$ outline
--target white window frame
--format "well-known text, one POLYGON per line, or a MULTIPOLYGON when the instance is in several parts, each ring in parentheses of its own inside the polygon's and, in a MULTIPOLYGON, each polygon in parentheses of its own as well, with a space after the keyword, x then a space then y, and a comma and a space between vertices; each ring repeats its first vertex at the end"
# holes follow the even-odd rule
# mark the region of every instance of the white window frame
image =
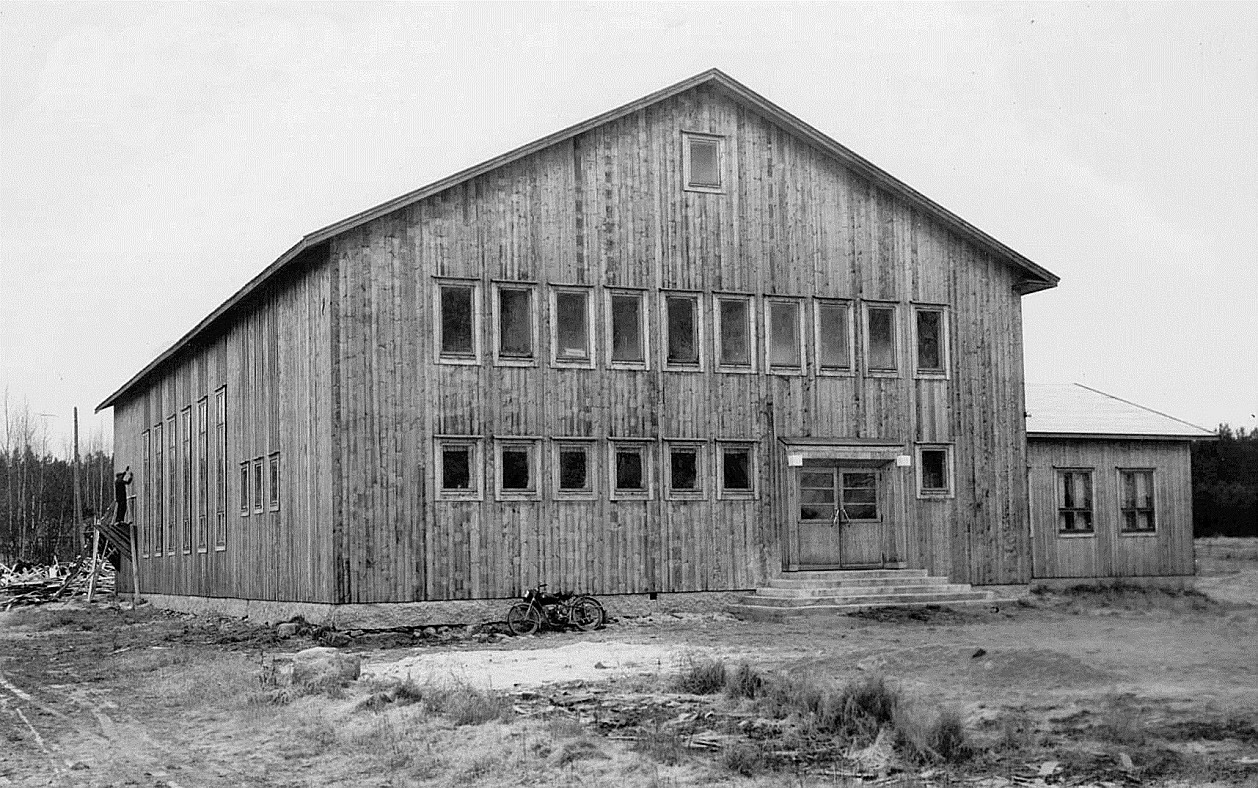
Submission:
POLYGON ((955 498, 954 444, 948 443, 921 443, 915 445, 915 455, 914 460, 917 495, 917 499, 950 499, 955 498), (923 483, 924 466, 922 457, 925 451, 943 451, 945 455, 945 481, 946 489, 925 489, 923 483))
POLYGON ((282 466, 279 450, 268 455, 267 464, 267 506, 269 511, 276 512, 281 509, 282 466), (274 467, 274 474, 271 473, 274 467))
POLYGON ((716 455, 714 465, 714 474, 718 500, 755 500, 760 498, 759 483, 759 462, 758 442, 752 440, 718 439, 716 443, 716 455), (724 462, 726 449, 747 449, 750 455, 749 472, 750 489, 726 489, 724 481, 724 462))
POLYGON ((856 340, 854 303, 850 299, 824 298, 813 298, 813 317, 814 361, 816 374, 824 376, 851 377, 856 376, 856 340), (822 366, 822 339, 821 330, 822 324, 820 318, 822 307, 843 306, 846 318, 848 361, 847 369, 827 367, 822 366))
POLYGON ((598 476, 597 463, 598 453, 595 449, 596 439, 579 437, 559 437, 551 439, 551 487, 553 498, 557 500, 593 500, 598 494, 597 481, 598 476), (561 465, 560 460, 561 452, 579 448, 586 453, 586 487, 581 489, 561 489, 560 484, 561 465))
POLYGON ((543 485, 541 457, 539 449, 540 438, 533 436, 496 436, 494 440, 494 475, 495 499, 501 501, 531 501, 540 500, 543 485), (530 488, 526 489, 504 489, 502 485, 503 455, 504 450, 524 448, 528 451, 530 488))
POLYGON ((578 368, 589 369, 594 368, 597 350, 596 331, 595 293, 592 286, 566 285, 554 285, 549 288, 549 320, 550 362, 553 367, 562 368, 578 368), (586 329, 586 348, 587 354, 585 359, 559 357, 559 318, 557 306, 559 294, 579 294, 585 297, 586 329))
POLYGON ((256 516, 261 514, 265 511, 266 497, 266 473, 265 458, 260 456, 253 459, 253 490, 254 498, 252 504, 252 511, 256 516))
POLYGON ((541 351, 539 340, 539 319, 538 286, 535 282, 503 281, 493 281, 493 343, 494 365, 505 367, 537 367, 541 351), (529 318, 532 355, 526 358, 522 357, 503 356, 501 352, 501 313, 500 294, 505 291, 522 291, 530 293, 530 313, 529 318))
MULTIPOLYGON (((1097 505, 1096 467, 1066 466, 1053 466, 1053 528, 1058 538, 1070 539, 1083 538, 1096 538, 1099 529, 1097 505), (1062 508, 1059 488, 1061 473, 1086 473, 1090 476, 1091 497, 1089 510, 1091 514, 1091 528, 1087 531, 1074 530, 1070 531, 1061 530, 1060 517, 1062 508)), ((1081 507, 1074 507, 1075 511, 1081 507)))
POLYGON ((480 365, 482 357, 482 334, 483 310, 481 282, 475 279, 459 278, 434 278, 433 306, 434 322, 433 328, 434 356, 438 364, 461 365, 480 365), (443 342, 442 331, 444 326, 441 295, 443 287, 453 287, 470 288, 472 292, 472 324, 471 328, 473 352, 471 356, 457 355, 444 355, 442 346, 443 342))
POLYGON ((701 292, 685 290, 660 290, 658 299, 660 335, 660 355, 663 367, 666 371, 701 372, 705 369, 705 348, 706 338, 704 314, 704 300, 701 292), (670 328, 668 310, 668 302, 670 298, 689 300, 693 304, 695 327, 695 346, 698 360, 693 363, 678 363, 669 361, 670 328))
POLYGON ((652 500, 654 496, 654 454, 653 447, 655 442, 649 439, 633 438, 613 438, 608 440, 608 479, 609 499, 614 500, 652 500), (645 485, 645 490, 621 490, 616 487, 616 454, 620 447, 636 447, 641 450, 643 458, 643 478, 645 485))
POLYGON ((698 132, 682 131, 683 174, 683 187, 685 191, 716 194, 725 193, 724 185, 726 181, 726 161, 725 138, 720 135, 698 132), (691 184, 691 140, 715 142, 717 149, 717 170, 719 181, 716 185, 702 184, 691 184))
POLYGON ((434 477, 433 488, 436 492, 435 499, 441 501, 482 501, 484 497, 484 464, 482 452, 483 440, 480 436, 458 435, 440 435, 433 438, 433 459, 434 477), (444 473, 443 464, 444 457, 443 451, 446 446, 467 447, 472 451, 469 461, 469 478, 473 485, 472 489, 462 490, 453 488, 447 489, 442 487, 444 473))
POLYGON ((949 379, 951 366, 950 349, 951 330, 950 308, 945 305, 918 303, 914 303, 912 307, 911 334, 914 374, 914 378, 933 379, 949 379), (930 369, 923 370, 920 366, 918 339, 918 315, 923 312, 936 312, 940 314, 940 353, 942 365, 942 370, 930 369))
POLYGON ((863 301, 861 305, 862 319, 862 336, 861 340, 863 373, 865 377, 874 377, 897 378, 901 376, 901 370, 903 366, 901 339, 902 330, 899 324, 899 317, 900 311, 898 302, 872 301, 863 301), (892 312, 891 323, 893 335, 892 340, 892 349, 894 356, 895 369, 871 369, 870 364, 870 342, 869 315, 871 310, 888 310, 892 312))
POLYGON ((661 472, 664 488, 664 499, 669 500, 706 500, 708 496, 709 482, 710 448, 708 442, 703 440, 678 438, 663 440, 664 451, 661 460, 661 472), (672 454, 675 449, 692 450, 696 456, 696 480, 698 487, 694 489, 678 489, 673 486, 672 475, 672 454))
POLYGON ((1119 466, 1115 468, 1117 521, 1117 530, 1120 537, 1143 538, 1155 537, 1159 536, 1159 513, 1158 476, 1156 467, 1133 467, 1119 466), (1126 530, 1123 516, 1124 508, 1123 473, 1148 473, 1150 477, 1150 494, 1152 501, 1152 507, 1151 516, 1154 527, 1150 530, 1126 530))
POLYGON ((757 370, 757 365, 759 342, 758 322, 756 314, 756 298, 750 294, 728 293, 714 293, 712 298, 713 330, 713 363, 718 372, 738 374, 754 374, 757 370), (722 357, 723 327, 721 313, 721 305, 723 301, 742 302, 747 310, 747 331, 749 363, 745 365, 724 363, 722 357))
POLYGON ((249 460, 245 460, 239 463, 242 480, 240 488, 240 493, 241 497, 239 511, 240 517, 249 517, 252 510, 252 494, 251 490, 252 470, 252 462, 249 460))
POLYGON ((804 375, 807 368, 808 360, 805 326, 806 305, 804 298, 774 295, 764 297, 763 304, 765 369, 768 374, 783 375, 804 375), (791 304, 795 306, 797 317, 797 334, 799 346, 799 366, 780 366, 772 363, 773 334, 772 329, 772 311, 774 303, 791 304))
POLYGON ((650 330, 648 290, 636 288, 604 288, 605 331, 605 349, 608 368, 612 369, 645 370, 650 369, 650 330), (615 296, 633 296, 639 300, 639 327, 643 359, 639 361, 619 361, 613 360, 614 343, 612 301, 615 296))

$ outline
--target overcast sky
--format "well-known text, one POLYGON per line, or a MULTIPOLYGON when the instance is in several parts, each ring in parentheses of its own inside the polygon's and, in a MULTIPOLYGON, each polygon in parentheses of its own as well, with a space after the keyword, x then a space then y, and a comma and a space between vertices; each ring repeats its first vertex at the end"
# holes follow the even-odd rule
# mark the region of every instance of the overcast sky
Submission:
POLYGON ((1081 382, 1201 425, 1258 425, 1258 4, 744 5, 66 4, 6 2, 0 12, 0 391, 45 417, 59 452, 76 404, 89 427, 94 406, 308 232, 715 66, 1058 275, 1060 287, 1024 298, 1026 369, 1031 382, 1081 382))

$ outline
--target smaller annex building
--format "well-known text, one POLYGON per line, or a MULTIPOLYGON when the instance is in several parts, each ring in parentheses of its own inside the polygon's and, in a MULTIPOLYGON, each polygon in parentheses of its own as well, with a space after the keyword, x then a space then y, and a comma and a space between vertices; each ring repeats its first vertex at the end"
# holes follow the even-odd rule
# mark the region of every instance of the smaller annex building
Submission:
POLYGON ((1190 442, 1218 437, 1208 430, 1080 384, 1026 384, 1028 459, 1033 585, 1059 585, 1119 582, 1179 587, 1191 584, 1194 571, 1190 442))

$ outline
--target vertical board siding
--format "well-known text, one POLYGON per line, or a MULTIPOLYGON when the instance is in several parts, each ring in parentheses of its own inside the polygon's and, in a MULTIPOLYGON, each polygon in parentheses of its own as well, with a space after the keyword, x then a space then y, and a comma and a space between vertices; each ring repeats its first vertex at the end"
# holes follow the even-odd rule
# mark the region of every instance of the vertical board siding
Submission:
MULTIPOLYGON (((175 357, 135 396, 118 403, 114 408, 116 465, 140 467, 139 433, 162 421, 164 441, 169 441, 166 419, 191 405, 193 416, 192 482, 195 491, 191 525, 194 530, 192 553, 184 553, 182 510, 169 504, 185 495, 182 471, 175 472, 176 490, 165 487, 166 552, 140 560, 141 593, 149 593, 298 601, 332 601, 330 467, 327 459, 331 434, 327 396, 328 336, 328 269, 313 252, 299 274, 286 276, 234 318, 226 327, 175 357), (261 457, 265 464, 273 452, 280 452, 280 509, 273 512, 265 499, 262 514, 240 515, 239 463, 261 457), (221 459, 215 437, 215 392, 224 385, 227 389, 226 550, 216 549, 213 536, 218 507, 217 464, 221 459), (208 526, 212 535, 205 553, 196 549, 201 505, 196 463, 199 452, 195 420, 197 400, 208 398, 208 526)), ((138 501, 150 498, 139 473, 132 486, 138 501)), ((150 517, 150 505, 136 515, 150 517)), ((182 454, 182 434, 174 444, 182 454)))
POLYGON ((1035 578, 1069 578, 1182 576, 1193 574, 1190 445, 1183 441, 1056 439, 1032 437, 1029 443, 1031 509, 1034 574, 1035 578), (1056 474, 1058 468, 1093 468, 1093 536, 1058 536, 1056 474), (1120 494, 1118 475, 1119 468, 1154 469, 1155 505, 1155 534, 1127 535, 1120 533, 1120 494))

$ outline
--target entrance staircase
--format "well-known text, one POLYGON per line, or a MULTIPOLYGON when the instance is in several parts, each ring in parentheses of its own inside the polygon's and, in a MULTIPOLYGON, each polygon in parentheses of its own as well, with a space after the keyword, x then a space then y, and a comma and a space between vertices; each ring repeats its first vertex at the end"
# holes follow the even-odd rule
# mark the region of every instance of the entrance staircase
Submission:
POLYGON ((992 591, 976 591, 968 584, 950 584, 947 577, 931 577, 923 570, 878 570, 811 571, 792 572, 770 580, 767 587, 759 588, 751 595, 743 597, 729 609, 737 617, 754 620, 776 620, 803 615, 839 614, 884 607, 917 607, 931 605, 963 606, 974 605, 990 605, 996 601, 992 591))

